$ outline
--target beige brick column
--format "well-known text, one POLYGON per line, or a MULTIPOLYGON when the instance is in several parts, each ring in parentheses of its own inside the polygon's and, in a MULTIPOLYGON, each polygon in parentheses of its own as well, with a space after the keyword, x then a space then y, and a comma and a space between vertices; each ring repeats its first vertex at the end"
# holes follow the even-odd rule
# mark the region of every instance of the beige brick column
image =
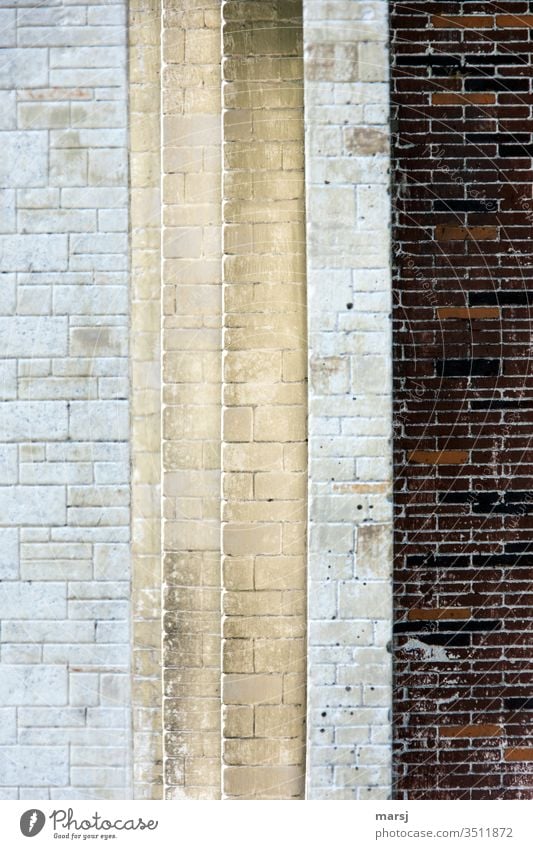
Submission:
POLYGON ((220 4, 215 0, 163 0, 162 130, 163 160, 163 476, 164 618, 163 623, 166 798, 171 799, 219 798, 220 792, 220 363, 221 356, 220 141, 220 4))
POLYGON ((130 340, 131 362, 132 547, 133 665, 133 688, 134 797, 142 799, 162 799, 161 620, 160 397, 160 239, 161 217, 160 178, 160 0, 131 0, 129 7, 130 181, 131 275, 131 321, 130 340))
POLYGON ((229 2, 224 5, 224 277, 223 574, 224 649, 223 654, 223 791, 226 798, 300 798, 304 786, 305 654, 306 353, 303 144, 303 107, 300 2, 284 1, 272 3, 229 2))

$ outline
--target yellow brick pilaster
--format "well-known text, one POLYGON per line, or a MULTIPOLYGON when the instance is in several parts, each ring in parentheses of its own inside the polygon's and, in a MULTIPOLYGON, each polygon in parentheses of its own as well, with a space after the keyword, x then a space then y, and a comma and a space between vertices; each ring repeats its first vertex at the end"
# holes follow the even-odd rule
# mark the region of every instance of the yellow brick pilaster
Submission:
POLYGON ((129 11, 130 197, 131 263, 131 322, 130 337, 132 505, 132 610, 133 675, 132 686, 134 799, 161 799, 163 794, 162 767, 161 594, 160 427, 160 241, 161 219, 160 186, 160 0, 130 0, 129 11))
POLYGON ((224 96, 223 264, 224 296, 223 437, 223 545, 223 797, 246 799, 300 798, 303 792, 305 763, 305 568, 306 463, 306 341, 303 156, 302 3, 285 0, 272 3, 236 2, 223 4, 224 96))
POLYGON ((164 604, 163 631, 165 762, 166 799, 215 799, 220 797, 220 398, 221 320, 220 173, 221 169, 220 118, 220 6, 217 0, 163 0, 162 124, 163 260, 163 550, 164 604))

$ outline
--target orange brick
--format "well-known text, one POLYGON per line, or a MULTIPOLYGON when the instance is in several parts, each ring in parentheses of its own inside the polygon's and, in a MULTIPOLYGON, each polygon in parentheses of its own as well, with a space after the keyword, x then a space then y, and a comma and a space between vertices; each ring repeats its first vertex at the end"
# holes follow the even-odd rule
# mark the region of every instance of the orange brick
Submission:
POLYGON ((481 93, 463 94, 448 92, 432 93, 432 101, 433 105, 467 105, 465 104, 491 105, 496 103, 496 96, 492 93, 481 93))
MULTIPOLYGON (((502 726, 491 724, 485 725, 446 726, 439 729, 440 737, 447 737, 458 738, 465 737, 473 738, 478 737, 491 737, 500 736, 503 731, 502 726)), ((532 752, 533 750, 528 750, 532 752)))
POLYGON ((500 311, 498 307, 475 307, 471 308, 465 307, 442 307, 437 309, 437 314, 440 319, 494 319, 500 317, 500 311))
POLYGON ((431 465, 438 465, 459 464, 467 462, 468 458, 468 452, 457 450, 444 450, 440 451, 434 450, 418 450, 410 453, 408 458, 409 462, 431 465))
POLYGON ((408 612, 408 620, 412 621, 435 620, 465 620, 470 618, 472 614, 471 608, 461 608, 422 609, 413 609, 408 612))
POLYGON ((473 240, 496 240, 498 237, 498 228, 494 226, 463 227, 454 225, 437 225, 435 229, 435 237, 437 241, 462 241, 470 239, 473 240))
MULTIPOLYGON (((432 15, 431 20, 432 26, 438 28, 453 28, 476 29, 490 29, 494 27, 494 17, 482 15, 456 15, 452 16, 432 15)), ((501 17, 513 17, 511 16, 498 16, 501 17)))
POLYGON ((513 15, 505 15, 501 14, 496 16, 496 26, 503 28, 528 28, 533 27, 533 15, 521 15, 517 16, 513 15))
POLYGON ((533 748, 513 748, 505 751, 504 757, 505 761, 515 762, 520 761, 533 761, 533 748))

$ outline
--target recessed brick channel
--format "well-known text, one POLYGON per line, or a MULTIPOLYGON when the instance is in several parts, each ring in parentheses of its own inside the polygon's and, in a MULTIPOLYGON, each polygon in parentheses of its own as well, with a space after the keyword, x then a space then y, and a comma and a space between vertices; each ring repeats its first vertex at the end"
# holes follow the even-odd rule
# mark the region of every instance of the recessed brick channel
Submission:
POLYGON ((391 2, 394 259, 395 463, 395 797, 402 799, 533 799, 533 663, 531 659, 533 535, 533 404, 531 310, 533 303, 533 69, 533 3, 517 0, 505 2, 391 2))

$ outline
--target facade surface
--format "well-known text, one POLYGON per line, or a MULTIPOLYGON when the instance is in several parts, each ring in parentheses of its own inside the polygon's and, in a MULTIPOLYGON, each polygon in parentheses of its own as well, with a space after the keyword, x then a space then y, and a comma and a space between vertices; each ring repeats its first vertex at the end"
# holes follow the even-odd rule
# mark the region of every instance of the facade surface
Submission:
POLYGON ((140 0, 129 3, 24 0, 2 5, 5 164, 3 173, 2 302, 4 312, 3 429, 2 719, 1 780, 3 797, 294 798, 368 799, 390 794, 390 284, 387 11, 386 2, 215 2, 140 0))
POLYGON ((395 248, 395 339, 396 583, 396 790, 399 798, 531 799, 531 662, 530 657, 531 481, 530 298, 532 181, 531 176, 531 35, 533 23, 529 2, 482 3, 397 3, 392 4, 395 248))
POLYGON ((0 798, 111 798, 131 795, 130 718, 130 648, 128 396, 128 200, 126 3, 14 2, 0 4, 1 191, 0 196, 0 329, 2 344, 0 391, 0 798))

